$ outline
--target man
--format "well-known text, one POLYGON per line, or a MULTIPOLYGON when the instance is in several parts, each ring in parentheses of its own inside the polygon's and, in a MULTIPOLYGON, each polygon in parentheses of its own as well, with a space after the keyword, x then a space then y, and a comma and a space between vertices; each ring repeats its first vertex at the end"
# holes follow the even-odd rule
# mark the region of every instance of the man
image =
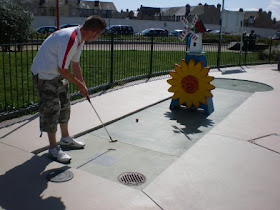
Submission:
POLYGON ((256 41, 256 37, 257 38, 254 30, 251 30, 251 33, 249 35, 249 48, 250 50, 254 50, 256 41))
POLYGON ((88 97, 88 91, 83 78, 79 61, 85 40, 90 42, 96 40, 106 27, 106 24, 104 20, 98 16, 89 16, 82 26, 72 27, 59 30, 51 34, 43 43, 34 59, 31 69, 35 85, 39 92, 39 105, 40 127, 41 132, 47 132, 50 144, 49 151, 50 157, 62 163, 70 162, 71 157, 64 153, 57 144, 56 137, 57 125, 60 124, 62 138, 61 138, 59 143, 60 145, 75 148, 83 148, 85 144, 76 140, 69 135, 68 126, 68 122, 70 118, 70 99, 68 91, 68 81, 73 83, 84 97, 88 97), (70 64, 73 74, 68 69, 70 64))

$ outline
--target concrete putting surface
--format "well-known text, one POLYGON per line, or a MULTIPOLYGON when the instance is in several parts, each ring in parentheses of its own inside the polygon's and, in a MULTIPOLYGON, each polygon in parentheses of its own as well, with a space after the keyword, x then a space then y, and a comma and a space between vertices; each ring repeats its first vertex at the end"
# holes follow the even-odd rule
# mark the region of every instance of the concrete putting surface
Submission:
MULTIPOLYGON (((86 147, 81 150, 72 150, 64 149, 72 158, 70 166, 87 172, 119 183, 118 176, 125 172, 135 172, 143 174, 146 178, 146 182, 140 185, 130 186, 136 189, 142 190, 200 139, 239 106, 256 91, 267 91, 272 89, 268 86, 263 84, 248 81, 221 79, 217 79, 213 82, 216 87, 212 92, 215 111, 209 116, 204 114, 203 110, 192 110, 182 107, 175 111, 170 111, 169 107, 171 100, 167 100, 131 115, 107 126, 106 127, 113 139, 118 139, 117 143, 109 143, 109 137, 103 128, 87 133, 77 139, 86 143, 86 147)), ((43 151, 40 155, 47 156, 47 151, 43 151)))

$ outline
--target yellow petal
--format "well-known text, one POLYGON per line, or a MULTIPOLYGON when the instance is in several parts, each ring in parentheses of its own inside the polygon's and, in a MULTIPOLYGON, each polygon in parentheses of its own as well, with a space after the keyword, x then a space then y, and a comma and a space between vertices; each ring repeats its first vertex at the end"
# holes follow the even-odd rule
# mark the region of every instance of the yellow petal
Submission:
POLYGON ((187 62, 183 59, 182 58, 181 65, 182 71, 187 71, 189 67, 188 66, 187 62))
POLYGON ((214 81, 214 77, 206 76, 208 77, 201 77, 201 79, 200 80, 204 82, 202 83, 210 83, 213 79, 214 81))
POLYGON ((174 78, 167 80, 167 84, 168 83, 171 85, 176 85, 174 86, 178 85, 177 86, 179 85, 179 81, 174 79, 174 78))
POLYGON ((214 97, 213 96, 211 92, 205 92, 206 93, 204 95, 208 98, 214 97))
POLYGON ((192 104, 192 102, 190 101, 186 101, 186 104, 187 108, 191 108, 192 104))
POLYGON ((181 70, 181 66, 177 64, 174 65, 175 72, 179 72, 177 71, 181 70))
POLYGON ((195 61, 192 59, 190 60, 188 66, 189 64, 189 69, 193 70, 195 67, 195 61))
POLYGON ((201 73, 200 71, 201 76, 207 76, 210 70, 210 68, 205 68, 201 69, 201 73))
POLYGON ((185 101, 182 96, 181 98, 180 96, 179 101, 180 106, 181 105, 185 103, 185 101))
POLYGON ((170 76, 178 80, 180 79, 180 75, 176 72, 171 72, 168 74, 172 75, 170 76))
POLYGON ((174 92, 178 91, 179 88, 176 86, 171 86, 168 90, 168 92, 174 92))
POLYGON ((193 101, 193 105, 197 108, 199 108, 199 102, 197 101, 193 101))
POLYGON ((207 101, 205 97, 201 96, 200 98, 199 96, 199 100, 202 104, 206 105, 207 103, 207 101))
POLYGON ((178 99, 180 96, 180 91, 176 91, 172 97, 172 99, 178 99))
POLYGON ((198 62, 197 65, 196 63, 194 69, 198 71, 200 71, 203 67, 203 63, 202 62, 198 62))

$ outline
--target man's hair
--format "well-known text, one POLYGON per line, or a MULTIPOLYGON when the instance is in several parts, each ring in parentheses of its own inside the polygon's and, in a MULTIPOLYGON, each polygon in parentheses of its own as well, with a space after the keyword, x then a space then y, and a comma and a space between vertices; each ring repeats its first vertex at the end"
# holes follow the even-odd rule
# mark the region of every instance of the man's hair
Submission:
POLYGON ((86 30, 101 31, 105 29, 106 27, 106 23, 104 19, 99 16, 95 15, 93 15, 88 17, 83 25, 83 29, 86 30))

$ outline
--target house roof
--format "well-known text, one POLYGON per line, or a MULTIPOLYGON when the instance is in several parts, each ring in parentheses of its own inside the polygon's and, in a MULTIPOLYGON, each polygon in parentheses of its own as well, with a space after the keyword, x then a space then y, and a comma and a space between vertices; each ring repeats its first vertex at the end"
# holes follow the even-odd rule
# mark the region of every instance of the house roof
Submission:
POLYGON ((179 16, 183 16, 185 15, 185 11, 186 11, 185 7, 171 7, 169 8, 162 8, 160 11, 163 17, 164 16, 174 16, 172 15, 179 16))
MULTIPOLYGON (((176 7, 162 8, 160 10, 162 16, 174 16, 172 15, 179 16, 184 16, 186 12, 186 7, 184 6, 180 7, 176 7)), ((203 5, 199 5, 197 6, 191 6, 190 9, 190 15, 200 15, 204 14, 205 8, 205 6, 203 5)), ((210 7, 217 8, 214 5, 208 5, 208 7, 210 7)), ((157 15, 159 15, 158 13, 157 15)))
MULTIPOLYGON (((99 1, 99 3, 96 7, 96 2, 94 1, 80 0, 82 1, 74 0, 68 0, 68 2, 69 3, 65 4, 65 0, 59 0, 59 5, 61 6, 69 4, 70 5, 76 8, 89 9, 93 9, 108 10, 117 11, 117 10, 113 2, 105 2, 99 1)), ((45 0, 44 4, 41 6, 46 7, 56 7, 56 0, 45 0)), ((38 2, 40 1, 38 0, 37 0, 38 2)))
POLYGON ((254 17, 258 17, 259 16, 259 12, 257 11, 245 11, 244 14, 244 18, 245 20, 250 18, 251 16, 254 17))
POLYGON ((146 7, 141 5, 140 10, 141 11, 147 15, 151 16, 154 15, 158 14, 160 12, 160 8, 150 7, 146 7))
POLYGON ((94 1, 90 1, 84 0, 80 2, 80 8, 85 9, 92 9, 109 10, 115 11, 117 10, 113 2, 105 2, 99 1, 98 7, 94 1))

